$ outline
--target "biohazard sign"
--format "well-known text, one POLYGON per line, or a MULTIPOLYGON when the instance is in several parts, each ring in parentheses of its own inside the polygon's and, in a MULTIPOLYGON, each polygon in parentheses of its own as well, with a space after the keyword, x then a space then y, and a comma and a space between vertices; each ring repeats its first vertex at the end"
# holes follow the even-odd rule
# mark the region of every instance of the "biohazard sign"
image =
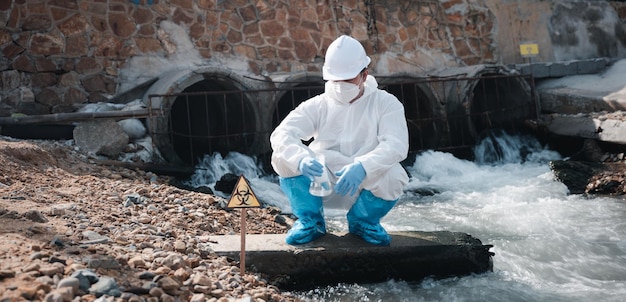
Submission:
MULTIPOLYGON (((243 175, 241 175, 234 188, 226 208, 248 208, 259 207, 261 206, 256 196, 252 190, 248 182, 243 175)), ((242 275, 245 271, 245 247, 246 225, 246 214, 247 210, 241 210, 241 241, 240 264, 240 271, 242 275)))
POLYGON ((261 206, 256 196, 252 190, 248 182, 242 174, 234 188, 227 206, 227 208, 244 208, 261 207, 261 206))

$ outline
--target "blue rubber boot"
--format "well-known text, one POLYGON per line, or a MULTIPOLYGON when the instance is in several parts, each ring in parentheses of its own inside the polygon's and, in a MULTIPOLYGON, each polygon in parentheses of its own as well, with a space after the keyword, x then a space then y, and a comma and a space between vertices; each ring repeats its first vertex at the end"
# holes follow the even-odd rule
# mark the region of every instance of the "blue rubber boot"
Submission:
POLYGON ((310 179, 304 176, 299 176, 288 178, 280 178, 280 186, 290 201, 293 213, 298 219, 287 233, 286 242, 291 245, 296 245, 308 243, 326 234, 326 227, 323 212, 323 205, 321 197, 313 196, 309 192, 310 179))
POLYGON ((390 245, 391 239, 387 232, 380 223, 381 218, 387 214, 393 207, 396 204, 397 200, 390 201, 379 198, 375 196, 368 190, 363 190, 347 214, 347 218, 349 227, 349 232, 361 237, 365 241, 373 245, 386 246, 390 245))

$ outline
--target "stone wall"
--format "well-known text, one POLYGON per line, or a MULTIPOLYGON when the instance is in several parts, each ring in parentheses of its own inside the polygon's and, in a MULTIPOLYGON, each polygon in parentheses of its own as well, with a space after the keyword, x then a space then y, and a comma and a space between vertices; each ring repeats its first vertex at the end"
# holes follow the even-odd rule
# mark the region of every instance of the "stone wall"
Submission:
MULTIPOLYGON (((395 0, 379 1, 333 0, 50 0, 15 0, 0 2, 0 115, 70 112, 86 103, 102 102, 170 69, 210 65, 226 67, 238 73, 260 76, 299 72, 319 72, 327 46, 340 34, 350 34, 362 42, 373 59, 371 67, 373 74, 422 73, 435 68, 491 63, 509 63, 517 57, 502 36, 519 34, 498 32, 498 26, 516 31, 520 28, 501 25, 513 21, 499 19, 502 7, 498 1, 484 0, 425 0, 417 1, 395 0)), ((526 8, 536 5, 545 7, 545 1, 522 1, 526 8)), ((622 3, 612 3, 623 19, 626 12, 622 3)))

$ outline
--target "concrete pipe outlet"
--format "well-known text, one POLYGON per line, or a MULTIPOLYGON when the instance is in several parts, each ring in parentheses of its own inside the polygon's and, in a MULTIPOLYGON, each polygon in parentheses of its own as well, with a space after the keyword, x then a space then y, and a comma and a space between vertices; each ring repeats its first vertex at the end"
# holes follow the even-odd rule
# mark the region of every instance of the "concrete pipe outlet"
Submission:
POLYGON ((151 108, 162 113, 149 119, 148 124, 155 145, 167 162, 186 165, 195 165, 207 154, 219 153, 223 155, 233 151, 248 154, 255 152, 261 138, 258 131, 261 127, 256 102, 260 102, 258 94, 243 93, 256 88, 246 79, 230 71, 216 68, 205 68, 192 71, 187 70, 173 71, 162 75, 156 83, 152 85, 146 94, 146 100, 151 108))
POLYGON ((447 142, 449 148, 457 150, 460 157, 467 157, 464 153, 468 148, 473 146, 488 133, 496 129, 500 131, 517 132, 524 131, 526 121, 536 117, 538 111, 536 94, 525 77, 514 73, 503 66, 495 65, 476 65, 467 67, 449 68, 431 73, 430 82, 434 94, 445 107, 447 124, 449 129, 449 135, 447 142))

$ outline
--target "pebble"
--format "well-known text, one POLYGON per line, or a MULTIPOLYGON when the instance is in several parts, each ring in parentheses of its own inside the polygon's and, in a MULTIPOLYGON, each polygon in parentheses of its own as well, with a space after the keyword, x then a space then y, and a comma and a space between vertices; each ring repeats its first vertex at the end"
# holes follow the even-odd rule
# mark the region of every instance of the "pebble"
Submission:
POLYGON ((15 276, 15 272, 10 270, 0 270, 0 281, 6 278, 11 278, 15 276))
POLYGON ((74 297, 74 292, 73 288, 69 287, 61 287, 63 288, 58 288, 54 290, 53 290, 46 295, 44 299, 47 302, 59 302, 72 301, 74 297))
POLYGON ((78 278, 72 277, 68 277, 63 279, 57 284, 57 288, 65 287, 69 287, 73 288, 74 292, 78 292, 80 287, 80 281, 78 278))
POLYGON ((107 295, 117 297, 121 296, 121 291, 116 282, 113 278, 107 276, 99 277, 99 280, 89 288, 89 292, 99 297, 103 295, 107 295))

